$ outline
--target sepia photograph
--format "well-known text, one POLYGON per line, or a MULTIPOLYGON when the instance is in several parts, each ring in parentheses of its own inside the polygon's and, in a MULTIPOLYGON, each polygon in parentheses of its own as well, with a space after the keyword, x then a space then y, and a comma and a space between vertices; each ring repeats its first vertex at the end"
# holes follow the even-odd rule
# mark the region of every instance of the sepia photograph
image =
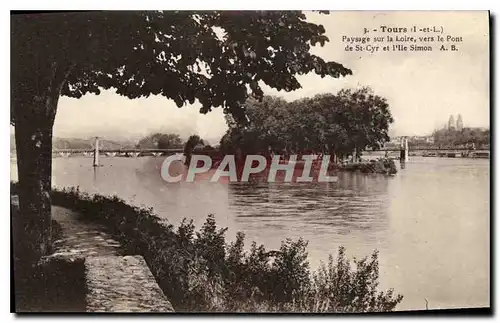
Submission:
POLYGON ((491 231, 490 34, 490 11, 348 11, 161 10, 155 11, 10 11, 10 173, 11 313, 260 313, 313 314, 317 313, 492 314, 491 231))

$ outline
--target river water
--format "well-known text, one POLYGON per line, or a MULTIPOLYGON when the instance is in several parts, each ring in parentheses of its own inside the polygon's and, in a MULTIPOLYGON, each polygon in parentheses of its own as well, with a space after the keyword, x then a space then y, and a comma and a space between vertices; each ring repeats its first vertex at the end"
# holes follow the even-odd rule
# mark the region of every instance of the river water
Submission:
MULTIPOLYGON (((247 245, 253 240, 269 249, 278 249, 281 241, 287 238, 297 239, 301 237, 308 241, 309 260, 313 269, 331 253, 335 255, 340 245, 345 246, 349 257, 366 257, 375 249, 379 250, 381 288, 392 288, 405 296, 398 309, 425 309, 425 298, 431 308, 447 308, 489 306, 490 264, 490 160, 477 159, 413 157, 394 177, 341 173, 336 183, 292 183, 226 184, 202 182, 194 183, 166 183, 161 179, 160 168, 164 157, 143 157, 139 158, 103 157, 99 168, 92 168, 92 157, 70 157, 53 159, 53 185, 58 187, 79 186, 82 191, 107 195, 116 195, 135 205, 152 207, 157 214, 176 226, 184 218, 193 219, 199 228, 208 214, 214 214, 218 224, 228 228, 228 238, 233 239, 237 231, 245 232, 247 245)), ((11 178, 17 179, 16 161, 11 161, 11 178)))

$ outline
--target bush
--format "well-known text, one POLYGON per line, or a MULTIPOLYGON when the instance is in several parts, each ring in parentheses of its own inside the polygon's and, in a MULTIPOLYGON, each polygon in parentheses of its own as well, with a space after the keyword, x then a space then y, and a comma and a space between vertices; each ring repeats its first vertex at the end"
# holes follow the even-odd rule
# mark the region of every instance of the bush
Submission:
POLYGON ((78 259, 73 262, 66 261, 62 259, 52 259, 52 261, 37 265, 30 270, 30 275, 23 280, 17 276, 15 280, 15 308, 16 312, 82 312, 86 310, 86 300, 87 290, 85 278, 85 268, 83 259, 78 259))
POLYGON ((345 251, 341 246, 336 263, 331 256, 327 266, 323 265, 317 272, 311 273, 307 258, 307 243, 301 239, 294 241, 288 239, 283 242, 279 250, 269 251, 253 242, 249 250, 245 250, 244 233, 238 233, 234 242, 228 244, 225 240, 226 229, 218 229, 213 215, 209 215, 201 229, 197 233, 192 221, 182 221, 177 230, 152 213, 152 209, 143 209, 130 206, 117 197, 91 196, 72 189, 52 191, 52 203, 77 211, 84 220, 102 223, 115 238, 127 248, 129 253, 142 255, 160 286, 177 311, 252 311, 336 312, 392 311, 403 298, 399 295, 394 295, 392 290, 377 293, 378 279, 378 253, 374 252, 369 260, 365 258, 354 262, 354 268, 345 256, 345 251))
POLYGON ((370 259, 366 258, 354 261, 355 265, 354 271, 351 267, 350 263, 345 254, 345 249, 340 246, 337 259, 335 263, 331 255, 327 267, 323 263, 318 272, 313 275, 315 296, 313 305, 323 311, 334 312, 383 312, 393 310, 403 297, 399 295, 394 296, 394 291, 391 289, 385 292, 377 292, 379 275, 378 252, 374 251, 370 259))
POLYGON ((370 162, 352 163, 344 165, 339 169, 343 171, 355 172, 359 172, 367 174, 370 173, 378 174, 393 175, 397 173, 397 168, 395 163, 392 159, 388 158, 382 158, 375 160, 371 160, 370 162))

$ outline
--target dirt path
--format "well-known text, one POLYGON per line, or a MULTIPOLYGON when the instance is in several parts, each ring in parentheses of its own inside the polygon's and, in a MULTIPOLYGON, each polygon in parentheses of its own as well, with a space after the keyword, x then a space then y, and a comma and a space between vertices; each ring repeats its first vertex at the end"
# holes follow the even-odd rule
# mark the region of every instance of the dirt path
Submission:
POLYGON ((121 245, 108 234, 104 232, 104 228, 99 225, 78 220, 77 214, 70 210, 62 207, 52 206, 52 218, 58 222, 61 226, 62 232, 62 238, 54 242, 54 255, 70 255, 87 257, 98 256, 111 256, 124 255, 121 245))

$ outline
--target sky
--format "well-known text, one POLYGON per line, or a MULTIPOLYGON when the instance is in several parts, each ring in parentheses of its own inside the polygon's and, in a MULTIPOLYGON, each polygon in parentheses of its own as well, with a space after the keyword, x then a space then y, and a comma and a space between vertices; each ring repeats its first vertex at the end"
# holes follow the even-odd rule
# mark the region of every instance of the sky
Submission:
MULTIPOLYGON (((330 40, 324 47, 317 46, 311 51, 324 59, 339 62, 353 71, 353 75, 338 79, 321 77, 311 74, 297 77, 303 88, 292 92, 279 92, 265 86, 264 94, 281 96, 289 101, 322 93, 335 93, 344 88, 371 87, 375 94, 386 98, 395 121, 390 128, 390 135, 426 135, 447 123, 449 115, 462 114, 465 126, 489 127, 489 33, 487 12, 343 12, 325 14, 307 13, 308 21, 323 25, 330 40), (412 28, 415 24, 418 28, 434 26, 442 27, 444 36, 462 37, 462 41, 455 44, 460 51, 439 51, 439 46, 434 44, 433 52, 382 52, 376 53, 345 51, 346 43, 341 42, 343 36, 352 37, 363 36, 363 28, 379 30, 366 36, 405 35, 382 33, 379 26, 412 28)), ((227 129, 221 108, 217 108, 205 115, 200 114, 198 103, 178 108, 173 101, 157 96, 132 100, 104 90, 100 96, 86 95, 80 99, 60 98, 53 134, 59 137, 89 137, 98 136, 111 139, 136 139, 154 132, 175 132, 185 138, 195 133, 215 144, 227 129)))

